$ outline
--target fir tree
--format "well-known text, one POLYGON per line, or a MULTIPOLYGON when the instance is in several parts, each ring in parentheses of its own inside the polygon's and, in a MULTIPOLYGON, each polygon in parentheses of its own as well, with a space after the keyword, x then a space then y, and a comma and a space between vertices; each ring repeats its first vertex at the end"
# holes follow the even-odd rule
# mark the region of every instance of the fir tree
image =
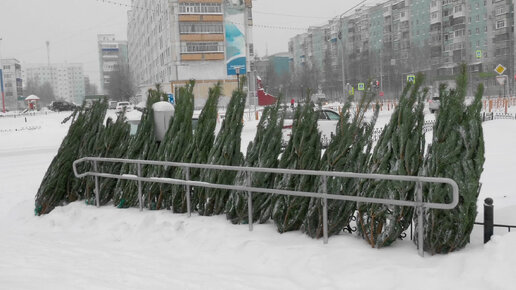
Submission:
MULTIPOLYGON (((279 100, 275 106, 270 106, 265 108, 257 128, 257 132, 253 141, 250 142, 247 151, 244 166, 248 167, 277 168, 278 164, 278 157, 281 151, 283 118, 278 119, 278 115, 280 106, 279 100)), ((226 205, 226 216, 233 224, 245 223, 249 223, 248 210, 248 194, 245 192, 232 192, 226 205)), ((270 214, 264 214, 265 210, 270 209, 270 202, 272 197, 270 194, 256 193, 252 193, 253 222, 259 221, 260 223, 264 223, 268 221, 270 214), (267 219, 258 219, 265 216, 267 219)), ((274 184, 275 175, 267 172, 250 173, 250 186, 264 188, 273 188, 274 184)), ((247 185, 247 176, 245 172, 238 172, 235 183, 235 185, 247 185)))
MULTIPOLYGON (((243 116, 246 100, 246 94, 242 91, 242 84, 237 90, 233 92, 221 129, 217 137, 214 145, 210 151, 207 162, 209 164, 237 166, 243 164, 243 157, 240 151, 241 137, 241 133, 243 126, 243 116)), ((199 196, 197 207, 199 214, 209 216, 223 213, 229 194, 229 190, 215 189, 202 187, 197 189, 199 196)), ((218 184, 233 184, 235 178, 237 173, 233 171, 205 170, 201 172, 201 181, 218 184)), ((246 83, 241 80, 241 84, 246 83)))
MULTIPOLYGON (((467 108, 464 103, 467 87, 467 70, 466 65, 462 65, 460 74, 457 79, 457 89, 447 91, 443 85, 440 90, 440 108, 433 131, 433 141, 425 162, 425 176, 450 178, 456 181, 459 187, 459 204, 453 210, 426 210, 424 217, 424 249, 432 253, 448 253, 465 247, 469 241, 476 216, 476 205, 480 187, 479 182, 485 160, 484 155, 484 145, 482 123, 480 112, 482 107, 483 85, 479 84, 473 103, 467 108)), ((452 199, 451 190, 448 185, 438 184, 425 184, 423 188, 424 201, 439 203, 450 203, 452 199)))
MULTIPOLYGON (((74 161, 80 158, 81 147, 88 146, 90 143, 85 143, 87 136, 91 137, 88 133, 92 127, 99 129, 98 124, 102 124, 102 120, 98 121, 98 114, 102 115, 105 104, 97 101, 90 109, 85 109, 84 105, 74 111, 72 115, 64 120, 63 123, 71 119, 71 124, 67 134, 63 140, 57 154, 53 159, 44 177, 36 195, 35 202, 35 214, 39 215, 48 213, 53 210, 56 206, 78 200, 84 198, 84 191, 78 192, 73 190, 74 185, 77 182, 72 169, 72 165, 74 161)), ((83 167, 78 170, 88 169, 83 167)))
MULTIPOLYGON (((98 156, 112 158, 123 158, 127 149, 127 144, 130 143, 131 136, 130 135, 130 125, 126 122, 125 111, 119 115, 114 123, 108 118, 106 125, 101 138, 102 142, 101 151, 98 156)), ((100 201, 101 206, 109 202, 112 201, 117 179, 109 178, 99 179, 100 201)), ((105 163, 101 163, 99 167, 102 172, 114 174, 119 174, 123 164, 116 162, 115 163, 107 162, 105 163)))
MULTIPOLYGON (((214 87, 209 89, 208 95, 208 99, 199 117, 196 129, 194 130, 192 142, 186 146, 186 150, 180 162, 187 163, 205 164, 208 160, 208 155, 213 145, 215 138, 215 128, 217 124, 217 106, 221 92, 221 87, 219 82, 214 87)), ((182 213, 187 212, 186 186, 174 186, 172 189, 172 210, 176 213, 182 213)), ((197 168, 189 168, 189 174, 190 180, 200 180, 201 171, 197 168)), ((185 179, 184 173, 181 168, 177 168, 174 174, 175 178, 180 179, 185 179)), ((190 194, 191 204, 196 205, 198 201, 197 194, 190 194)), ((192 192, 195 193, 195 188, 191 188, 192 192)))
MULTIPOLYGON (((154 160, 173 162, 181 162, 187 147, 192 142, 192 119, 194 103, 194 99, 193 90, 196 82, 192 79, 186 86, 180 88, 176 99, 175 114, 171 121, 168 129, 160 145, 154 160)), ((172 191, 171 189, 172 185, 157 183, 150 183, 148 187, 148 205, 152 208, 158 209, 171 207, 172 191)), ((155 166, 153 172, 152 176, 159 177, 173 177, 176 167, 171 167, 155 166)))
MULTIPOLYGON (((351 99, 347 102, 342 111, 341 117, 337 126, 336 134, 332 139, 322 158, 320 170, 325 171, 355 172, 359 173, 367 171, 367 163, 372 145, 372 135, 379 111, 379 105, 377 105, 374 115, 370 123, 366 123, 364 119, 372 98, 372 93, 368 90, 368 95, 361 102, 355 115, 350 114, 351 99)), ((327 199, 328 217, 328 236, 337 234, 347 227, 355 212, 356 208, 356 202, 335 200, 327 199)), ((314 238, 319 238, 323 236, 323 210, 322 199, 318 198, 311 198, 308 214, 304 222, 303 229, 308 235, 314 238)), ((327 190, 328 194, 335 194, 352 196, 356 196, 360 189, 361 181, 357 179, 347 178, 335 178, 327 177, 327 190)), ((322 184, 321 178, 318 183, 322 184)))
MULTIPOLYGON (((84 126, 78 153, 79 158, 86 157, 101 157, 104 152, 103 143, 103 135, 105 128, 104 121, 107 110, 107 99, 101 100, 103 101, 94 102, 92 106, 87 113, 87 121, 84 126)), ((94 200, 95 195, 94 190, 94 177, 89 177, 87 178, 75 178, 72 182, 71 191, 78 195, 79 199, 90 199, 94 200)), ((88 162, 82 162, 78 167, 79 172, 92 171, 92 163, 88 162)), ((98 164, 98 170, 100 170, 100 164, 98 164)))
MULTIPOLYGON (((422 166, 424 147, 424 136, 423 132, 424 118, 423 111, 424 105, 423 100, 428 90, 420 90, 423 79, 423 74, 417 74, 415 85, 406 87, 400 99, 399 105, 394 111, 390 121, 385 127, 371 156, 369 172, 379 174, 404 175, 417 176, 422 166)), ((380 204, 358 203, 358 231, 366 241, 373 247, 381 247, 388 246, 398 238, 403 231, 407 229, 411 222, 414 208, 380 204)), ((398 182, 383 180, 367 180, 361 194, 362 196, 378 198, 386 198, 398 200, 414 200, 415 182, 398 182)))
MULTIPOLYGON (((152 156, 157 150, 157 145, 154 130, 154 117, 152 106, 155 103, 162 100, 164 94, 158 91, 150 90, 149 91, 146 108, 142 114, 141 120, 138 126, 136 135, 131 138, 124 159, 135 159, 146 160, 148 156, 152 156)), ((119 179, 117 183, 113 199, 114 205, 120 208, 134 207, 139 205, 137 182, 133 181, 119 179)), ((124 164, 121 170, 121 174, 137 174, 137 165, 131 164, 124 164)), ((151 167, 147 166, 142 166, 142 176, 148 176, 148 172, 151 167)))
MULTIPOLYGON (((321 143, 317 125, 318 114, 314 110, 313 102, 298 108, 295 113, 291 137, 283 154, 279 163, 279 168, 314 170, 318 169, 321 156, 321 143)), ((300 228, 307 214, 310 198, 284 195, 275 195, 272 200, 270 213, 280 233, 296 230, 300 228)), ((278 189, 304 191, 308 192, 317 190, 317 178, 313 176, 292 174, 294 175, 282 175, 277 178, 274 186, 278 189)), ((262 216, 261 219, 267 218, 262 216)))

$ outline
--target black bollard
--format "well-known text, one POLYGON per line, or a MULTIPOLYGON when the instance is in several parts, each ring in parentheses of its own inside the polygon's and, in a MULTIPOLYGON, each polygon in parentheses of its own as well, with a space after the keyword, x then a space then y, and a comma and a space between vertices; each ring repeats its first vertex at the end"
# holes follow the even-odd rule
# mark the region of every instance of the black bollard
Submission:
POLYGON ((490 241, 491 237, 493 234, 493 226, 494 222, 493 211, 494 206, 493 205, 493 199, 491 198, 486 198, 484 201, 484 243, 486 243, 490 241))

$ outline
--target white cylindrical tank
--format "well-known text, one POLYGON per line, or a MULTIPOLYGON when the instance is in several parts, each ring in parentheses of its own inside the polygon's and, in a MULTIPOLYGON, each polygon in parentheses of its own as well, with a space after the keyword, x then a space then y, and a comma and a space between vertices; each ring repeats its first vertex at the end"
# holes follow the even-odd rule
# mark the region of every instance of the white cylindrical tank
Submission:
POLYGON ((171 119, 174 115, 175 110, 173 105, 168 102, 163 101, 154 103, 152 107, 154 114, 155 130, 155 134, 156 140, 161 142, 164 138, 166 132, 167 132, 169 124, 171 119))

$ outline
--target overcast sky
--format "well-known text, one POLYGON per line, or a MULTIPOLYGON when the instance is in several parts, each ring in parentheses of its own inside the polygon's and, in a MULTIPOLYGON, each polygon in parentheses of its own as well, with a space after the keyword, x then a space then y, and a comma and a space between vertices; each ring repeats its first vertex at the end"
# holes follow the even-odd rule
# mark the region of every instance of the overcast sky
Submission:
MULTIPOLYGON (((127 7, 114 5, 97 0, 0 0, 0 36, 2 40, 0 46, 0 54, 2 58, 16 58, 23 63, 47 63, 46 41, 50 41, 50 61, 54 63, 58 62, 83 63, 85 72, 93 82, 99 84, 97 41, 97 34, 106 33, 113 33, 120 39, 127 39, 126 33, 127 21, 127 7)), ((265 28, 261 25, 301 28, 306 28, 312 25, 322 25, 332 18, 363 1, 361 0, 253 0, 254 24, 254 40, 256 52, 262 57, 268 49, 269 54, 288 51, 288 39, 297 34, 304 32, 300 29, 265 28)), ((131 0, 111 0, 115 2, 130 4, 131 0)), ((370 0, 366 4, 374 4, 381 0, 370 0)))

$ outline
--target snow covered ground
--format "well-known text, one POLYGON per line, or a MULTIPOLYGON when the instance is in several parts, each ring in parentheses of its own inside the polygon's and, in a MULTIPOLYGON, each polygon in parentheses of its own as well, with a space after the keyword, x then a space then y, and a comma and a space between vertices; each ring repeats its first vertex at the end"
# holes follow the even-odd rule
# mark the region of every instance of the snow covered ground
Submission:
MULTIPOLYGON (((320 240, 314 240, 299 232, 278 234, 272 224, 256 225, 252 233, 246 225, 231 225, 224 216, 206 217, 173 214, 167 211, 139 211, 135 209, 119 209, 108 206, 98 208, 79 202, 57 208, 46 216, 34 217, 34 197, 46 170, 69 126, 60 123, 68 114, 63 112, 22 118, 0 117, 0 289, 380 289, 516 289, 516 232, 508 233, 506 229, 496 229, 492 242, 482 245, 482 227, 476 226, 472 235, 472 242, 465 249, 453 254, 419 257, 413 243, 408 239, 396 243, 391 247, 379 250, 370 248, 362 239, 346 234, 331 238, 326 246, 320 240)), ((484 124, 486 144, 486 160, 478 211, 482 211, 482 200, 488 196, 493 197, 495 203, 496 223, 516 224, 516 192, 513 179, 516 172, 516 120, 495 120, 484 124)), ((253 137, 257 121, 246 121, 242 137, 242 151, 253 137)), ((379 124, 387 122, 389 115, 381 114, 379 124)), ((483 220, 480 212, 477 221, 483 220)))

